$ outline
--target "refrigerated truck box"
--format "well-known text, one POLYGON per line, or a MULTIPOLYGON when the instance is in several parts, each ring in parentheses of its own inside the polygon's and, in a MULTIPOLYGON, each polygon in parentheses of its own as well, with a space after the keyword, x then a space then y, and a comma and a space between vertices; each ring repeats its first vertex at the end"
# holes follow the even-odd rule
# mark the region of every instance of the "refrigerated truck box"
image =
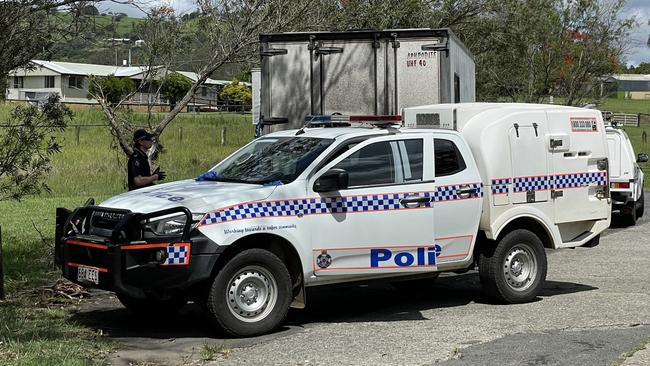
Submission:
POLYGON ((253 115, 254 122, 264 121, 266 132, 302 127, 306 115, 342 114, 355 115, 383 115, 400 114, 403 108, 429 104, 471 102, 475 101, 475 64, 472 54, 449 29, 406 29, 401 30, 281 33, 260 35, 261 68, 253 71, 253 100, 259 101, 253 115))

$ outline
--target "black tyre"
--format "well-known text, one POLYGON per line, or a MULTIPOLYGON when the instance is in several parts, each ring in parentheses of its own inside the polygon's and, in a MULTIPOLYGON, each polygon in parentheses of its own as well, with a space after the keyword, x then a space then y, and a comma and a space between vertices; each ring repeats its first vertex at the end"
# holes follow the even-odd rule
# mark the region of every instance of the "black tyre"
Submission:
POLYGON ((292 299, 291 284, 291 278, 285 265, 277 256, 267 250, 259 249, 249 249, 238 254, 228 262, 217 274, 210 289, 206 302, 206 307, 210 315, 223 330, 232 335, 242 337, 254 336, 269 332, 281 325, 286 317, 292 299))
POLYGON ((637 225, 636 224, 638 211, 636 202, 633 201, 628 203, 628 207, 626 207, 629 212, 625 213, 621 209, 621 214, 624 221, 626 225, 631 226, 637 225))
POLYGON ((487 295, 499 301, 507 303, 522 303, 531 301, 536 298, 542 288, 547 272, 547 263, 546 254, 542 243, 538 236, 526 229, 517 229, 507 234, 497 243, 486 243, 486 248, 480 253, 479 262, 479 275, 483 288, 487 295))
POLYGON ((637 214, 636 212, 637 219, 643 217, 644 213, 644 192, 642 192, 639 198, 637 206, 637 214))
POLYGON ((186 297, 179 295, 163 300, 161 300, 150 298, 140 299, 131 297, 127 295, 118 293, 116 295, 119 301, 130 311, 138 315, 145 316, 155 316, 157 315, 174 313, 178 312, 188 301, 186 297))

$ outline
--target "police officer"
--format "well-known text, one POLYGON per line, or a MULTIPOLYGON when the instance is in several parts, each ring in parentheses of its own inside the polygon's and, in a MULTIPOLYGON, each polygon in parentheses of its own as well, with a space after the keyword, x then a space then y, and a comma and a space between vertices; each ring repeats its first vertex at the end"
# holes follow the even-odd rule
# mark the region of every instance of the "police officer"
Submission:
POLYGON ((143 129, 139 129, 134 132, 133 140, 134 142, 134 150, 128 161, 128 187, 129 191, 153 185, 155 181, 162 180, 166 178, 166 173, 157 168, 152 175, 148 158, 146 152, 152 147, 154 135, 149 133, 143 129))

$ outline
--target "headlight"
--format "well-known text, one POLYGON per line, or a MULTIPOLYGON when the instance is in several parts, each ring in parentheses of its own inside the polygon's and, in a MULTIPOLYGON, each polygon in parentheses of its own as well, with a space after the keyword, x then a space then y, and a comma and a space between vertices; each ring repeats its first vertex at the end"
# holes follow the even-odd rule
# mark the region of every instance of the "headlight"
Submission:
POLYGON ((181 235, 185 226, 188 217, 184 214, 180 214, 149 222, 144 224, 145 231, 150 231, 157 235, 162 236, 181 235))

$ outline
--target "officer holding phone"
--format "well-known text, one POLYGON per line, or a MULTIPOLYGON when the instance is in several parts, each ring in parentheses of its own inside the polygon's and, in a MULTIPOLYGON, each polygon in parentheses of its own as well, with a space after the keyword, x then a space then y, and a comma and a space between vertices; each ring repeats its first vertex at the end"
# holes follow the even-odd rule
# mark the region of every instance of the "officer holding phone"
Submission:
POLYGON ((155 181, 164 180, 166 177, 166 173, 158 168, 152 174, 150 168, 147 152, 153 145, 153 141, 154 135, 143 129, 139 129, 135 131, 133 139, 134 143, 134 150, 128 161, 128 187, 129 191, 153 185, 155 181))

